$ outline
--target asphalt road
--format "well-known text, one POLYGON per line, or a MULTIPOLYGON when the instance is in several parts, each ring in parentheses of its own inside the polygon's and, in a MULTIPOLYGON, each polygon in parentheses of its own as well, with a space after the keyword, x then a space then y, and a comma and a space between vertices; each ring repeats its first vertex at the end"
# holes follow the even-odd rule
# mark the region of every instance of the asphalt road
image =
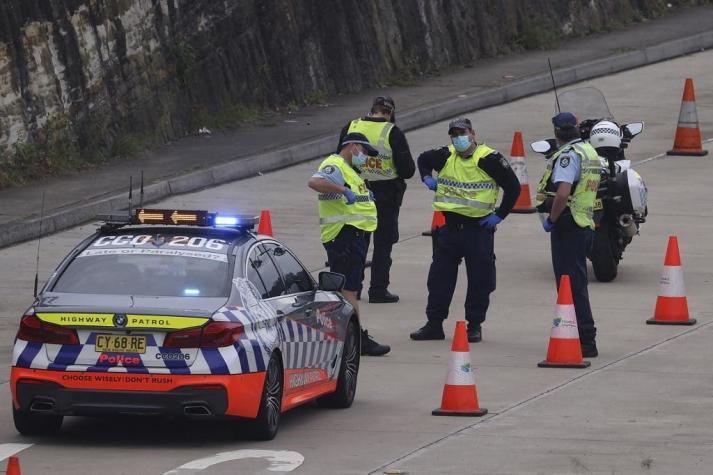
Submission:
MULTIPOLYGON (((34 444, 19 452, 24 474, 162 474, 196 459, 239 450, 290 451, 272 455, 291 460, 283 469, 299 466, 294 473, 670 473, 710 473, 713 460, 713 350, 708 341, 713 334, 713 217, 710 182, 713 171, 713 157, 657 157, 671 147, 685 76, 694 78, 703 138, 713 138, 713 52, 702 53, 588 82, 603 91, 616 118, 622 122, 645 120, 647 130, 632 143, 628 156, 635 161, 648 160, 638 168, 649 186, 649 220, 627 251, 615 283, 589 285, 598 330, 600 355, 587 370, 548 370, 535 367, 545 354, 555 299, 548 240, 534 215, 511 215, 496 232, 498 284, 484 330, 484 341, 470 348, 481 405, 491 411, 484 419, 432 417, 429 412, 438 405, 446 372, 450 342, 411 342, 407 334, 424 322, 425 280, 430 260, 430 240, 419 235, 430 225, 430 193, 416 180, 411 180, 402 212, 401 241, 395 246, 392 290, 403 298, 397 305, 362 305, 363 320, 377 338, 393 345, 393 352, 384 358, 364 358, 355 405, 350 410, 332 411, 306 406, 287 413, 277 439, 267 443, 232 440, 226 427, 215 423, 195 424, 139 419, 68 419, 59 438, 21 438, 12 427, 9 386, 4 376, 0 396, 0 458, 22 447, 6 444, 34 444), (699 323, 693 327, 646 326, 643 322, 652 315, 668 235, 679 235, 689 307, 699 323)), ((305 183, 318 163, 314 162, 173 199, 156 205, 243 212, 270 208, 276 236, 291 246, 311 269, 317 272, 325 262, 316 224, 316 199, 305 183)), ((481 139, 508 154, 514 130, 523 130, 526 142, 551 135, 552 95, 541 95, 470 114, 481 139)), ((19 316, 31 300, 36 243, 27 243, 0 250, 0 333, 2 364, 9 368, 11 344, 19 316)), ((68 251, 94 228, 89 224, 43 239, 40 275, 46 277, 68 251)), ((175 473, 268 473, 268 459, 252 457, 215 464, 204 470, 184 468, 175 473)), ((441 123, 407 134, 414 154, 447 142, 446 124, 441 123)), ((456 319, 461 318, 465 276, 463 271, 446 328, 450 334, 456 319)), ((543 169, 543 160, 528 152, 527 165, 533 189, 543 169)), ((243 452, 223 457, 262 456, 266 453, 243 452)))

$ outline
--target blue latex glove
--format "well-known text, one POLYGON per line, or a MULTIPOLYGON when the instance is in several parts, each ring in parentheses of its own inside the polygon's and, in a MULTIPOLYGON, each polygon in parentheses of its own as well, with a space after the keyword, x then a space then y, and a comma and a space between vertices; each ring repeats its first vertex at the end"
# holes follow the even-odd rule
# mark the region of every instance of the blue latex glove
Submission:
POLYGON ((437 189, 437 181, 431 176, 427 176, 423 178, 423 182, 427 187, 429 189, 432 191, 436 191, 437 189))
POLYGON ((550 221, 549 217, 548 217, 542 223, 544 231, 549 233, 550 232, 555 228, 555 224, 550 221))
POLYGON ((347 188, 341 193, 345 196, 347 203, 345 204, 350 205, 355 204, 356 200, 356 195, 351 189, 347 188))
POLYGON ((493 213, 479 220, 479 224, 484 227, 488 229, 493 229, 504 220, 497 215, 498 214, 493 213))

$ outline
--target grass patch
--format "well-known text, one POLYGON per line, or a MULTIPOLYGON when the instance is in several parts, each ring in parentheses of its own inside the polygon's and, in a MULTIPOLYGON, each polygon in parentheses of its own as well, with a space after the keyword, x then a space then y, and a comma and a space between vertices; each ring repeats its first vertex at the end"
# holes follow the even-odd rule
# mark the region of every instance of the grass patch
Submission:
POLYGON ((305 98, 305 105, 322 105, 327 104, 328 97, 326 92, 320 89, 315 89, 317 90, 310 91, 305 98))
POLYGON ((544 25, 536 24, 527 25, 523 30, 517 41, 520 45, 522 47, 527 50, 546 50, 555 48, 558 44, 558 39, 556 31, 544 25))

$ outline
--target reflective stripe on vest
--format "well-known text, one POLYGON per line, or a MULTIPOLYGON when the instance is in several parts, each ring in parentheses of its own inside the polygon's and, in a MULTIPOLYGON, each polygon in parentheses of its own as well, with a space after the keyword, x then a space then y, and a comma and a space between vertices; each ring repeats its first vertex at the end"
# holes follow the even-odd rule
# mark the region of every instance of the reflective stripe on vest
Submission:
POLYGON ((548 187, 555 187, 551 182, 554 165, 561 155, 567 151, 574 150, 580 158, 580 178, 574 185, 574 190, 568 198, 568 206, 576 223, 581 227, 587 227, 594 228, 593 216, 600 176, 601 163, 595 149, 587 142, 576 142, 567 144, 557 151, 548 162, 544 173, 538 185, 536 200, 537 206, 545 202, 546 198, 556 196, 556 191, 548 191, 548 187))
POLYGON ((471 217, 482 217, 491 213, 495 208, 498 195, 498 187, 494 180, 478 166, 479 160, 495 151, 482 143, 476 149, 472 157, 464 158, 458 155, 453 146, 449 146, 450 155, 439 173, 437 181, 438 185, 433 201, 433 210, 451 212, 471 217))
POLYGON ((350 123, 348 133, 356 132, 365 135, 371 144, 380 154, 376 157, 368 157, 366 164, 360 167, 361 178, 365 180, 376 181, 393 179, 398 177, 393 161, 391 146, 388 139, 394 124, 390 122, 372 121, 356 119, 350 123))
POLYGON ((329 165, 339 169, 346 183, 355 195, 357 201, 353 204, 347 205, 345 197, 339 193, 319 193, 318 202, 321 236, 322 243, 333 240, 339 233, 344 225, 348 224, 362 230, 370 232, 376 230, 377 220, 376 208, 364 181, 354 169, 346 163, 340 155, 332 155, 323 161, 319 168, 321 170, 329 165))
POLYGON ((336 215, 324 218, 320 218, 320 224, 325 225, 323 224, 347 223, 351 223, 355 221, 372 221, 376 222, 377 218, 375 217, 363 215, 353 215, 336 215))

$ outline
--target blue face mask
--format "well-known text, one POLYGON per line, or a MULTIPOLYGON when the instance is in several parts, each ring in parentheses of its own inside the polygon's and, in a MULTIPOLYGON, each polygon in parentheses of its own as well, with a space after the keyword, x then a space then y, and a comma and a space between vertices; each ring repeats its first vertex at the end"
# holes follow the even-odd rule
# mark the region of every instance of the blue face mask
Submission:
POLYGON ((451 138, 453 145, 457 151, 462 152, 466 151, 471 145, 470 138, 466 135, 458 136, 451 138))
POLYGON ((353 154, 352 157, 352 165, 356 167, 361 167, 365 165, 367 161, 367 156, 362 152, 357 153, 359 154, 353 154))

